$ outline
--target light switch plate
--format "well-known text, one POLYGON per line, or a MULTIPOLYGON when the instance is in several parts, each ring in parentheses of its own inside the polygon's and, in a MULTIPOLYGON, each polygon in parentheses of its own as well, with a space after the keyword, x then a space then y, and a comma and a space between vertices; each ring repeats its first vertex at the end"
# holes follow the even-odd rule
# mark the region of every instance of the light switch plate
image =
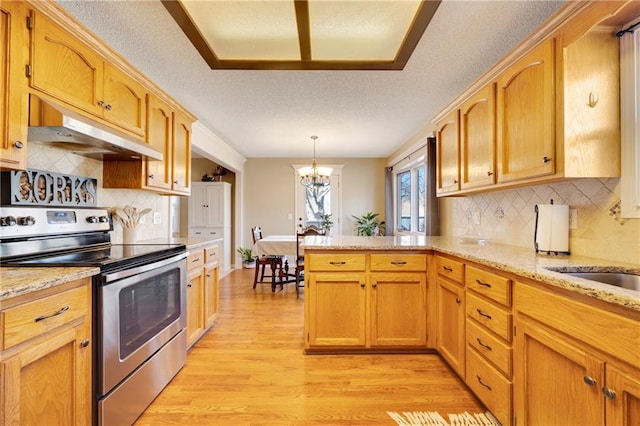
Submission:
POLYGON ((155 224, 156 225, 161 223, 161 216, 160 212, 154 212, 153 215, 153 224, 155 224))

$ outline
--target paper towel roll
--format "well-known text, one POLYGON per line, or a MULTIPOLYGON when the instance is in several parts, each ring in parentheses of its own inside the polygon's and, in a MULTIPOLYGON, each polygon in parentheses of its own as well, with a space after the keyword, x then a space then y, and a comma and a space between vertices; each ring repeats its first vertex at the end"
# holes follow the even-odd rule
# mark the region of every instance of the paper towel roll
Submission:
POLYGON ((535 241, 537 251, 552 252, 560 252, 569 253, 569 205, 547 204, 545 205, 536 205, 537 217, 535 241))

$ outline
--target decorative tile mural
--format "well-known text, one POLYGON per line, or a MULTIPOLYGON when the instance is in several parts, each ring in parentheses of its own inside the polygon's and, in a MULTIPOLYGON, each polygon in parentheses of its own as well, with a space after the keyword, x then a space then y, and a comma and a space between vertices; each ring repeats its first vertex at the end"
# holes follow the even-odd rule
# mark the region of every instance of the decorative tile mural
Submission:
POLYGON ((571 209, 576 209, 576 229, 570 229, 570 252, 574 254, 640 264, 640 219, 625 219, 620 216, 620 178, 610 179, 577 179, 555 183, 492 192, 458 198, 449 198, 443 201, 444 214, 443 235, 476 235, 489 241, 533 248, 535 221, 534 205, 539 204, 549 204, 552 199, 555 204, 568 204, 571 209))
MULTIPOLYGON (((140 224, 136 236, 141 240, 164 237, 169 236, 169 211, 170 197, 159 195, 151 191, 123 189, 106 189, 102 187, 102 162, 48 146, 45 144, 29 141, 27 165, 28 169, 36 169, 96 178, 98 183, 97 198, 97 206, 110 208, 131 205, 141 210, 145 208, 151 208, 153 212, 160 212, 160 223, 153 225, 153 213, 146 215, 144 224, 140 224)), ((123 234, 121 225, 115 224, 111 235, 112 243, 121 243, 123 234)))

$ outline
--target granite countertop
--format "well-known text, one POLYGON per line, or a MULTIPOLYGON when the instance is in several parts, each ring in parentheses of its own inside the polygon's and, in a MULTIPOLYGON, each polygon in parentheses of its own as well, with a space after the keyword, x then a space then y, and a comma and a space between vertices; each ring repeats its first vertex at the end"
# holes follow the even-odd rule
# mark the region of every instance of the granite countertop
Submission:
POLYGON ((611 271, 630 273, 640 275, 640 265, 612 261, 603 259, 571 255, 551 255, 536 253, 534 249, 491 243, 479 244, 477 241, 446 237, 404 236, 372 237, 342 236, 311 236, 304 239, 303 247, 307 250, 433 250, 458 257, 504 271, 590 296, 604 301, 640 311, 640 291, 630 290, 579 278, 545 269, 551 267, 560 271, 567 268, 576 268, 582 271, 599 272, 611 271))
POLYGON ((174 237, 172 238, 158 238, 146 240, 138 241, 138 243, 143 244, 184 244, 188 250, 201 248, 209 246, 211 243, 222 242, 224 238, 213 238, 191 237, 174 237))
POLYGON ((0 267, 0 301, 32 292, 57 286, 68 282, 98 274, 101 270, 97 267, 0 267))

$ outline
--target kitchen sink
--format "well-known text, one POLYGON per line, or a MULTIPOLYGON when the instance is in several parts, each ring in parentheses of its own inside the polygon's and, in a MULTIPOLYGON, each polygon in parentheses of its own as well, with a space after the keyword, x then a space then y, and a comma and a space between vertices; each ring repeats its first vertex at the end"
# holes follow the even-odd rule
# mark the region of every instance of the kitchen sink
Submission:
POLYGON ((568 271, 549 268, 547 269, 584 279, 598 282, 632 290, 640 291, 640 275, 630 274, 632 273, 616 272, 595 272, 573 271, 568 271))

